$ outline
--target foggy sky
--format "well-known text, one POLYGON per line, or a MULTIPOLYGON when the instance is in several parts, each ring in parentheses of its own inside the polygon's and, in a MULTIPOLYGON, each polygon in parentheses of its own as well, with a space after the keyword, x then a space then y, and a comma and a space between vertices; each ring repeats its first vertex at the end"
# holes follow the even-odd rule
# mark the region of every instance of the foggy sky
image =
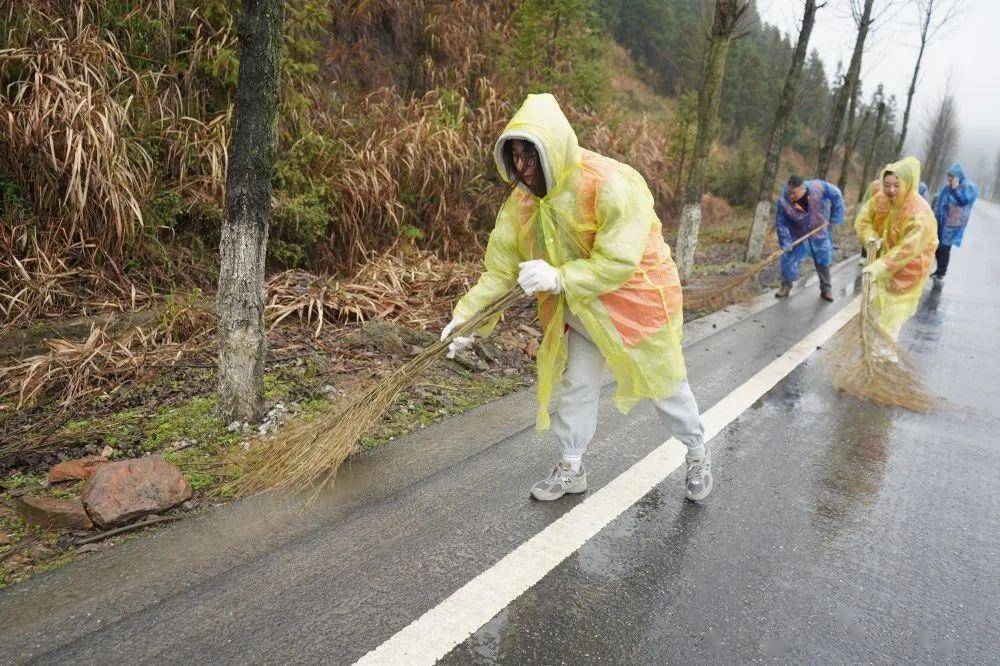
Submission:
MULTIPOLYGON (((989 181, 1000 144, 1000 0, 966 0, 966 6, 959 18, 941 32, 925 52, 914 100, 905 151, 922 159, 924 140, 933 110, 949 83, 958 105, 961 134, 959 158, 972 178, 981 182, 989 181)), ((880 82, 885 84, 886 95, 895 94, 902 115, 919 43, 917 12, 911 0, 876 0, 875 12, 891 3, 891 9, 881 17, 869 39, 862 63, 863 94, 867 100, 880 82)), ((821 54, 831 78, 839 59, 847 70, 857 32, 850 14, 849 0, 827 0, 827 6, 819 10, 809 46, 821 54)), ((758 8, 763 20, 790 34, 793 41, 799 32, 803 0, 758 0, 758 8)))

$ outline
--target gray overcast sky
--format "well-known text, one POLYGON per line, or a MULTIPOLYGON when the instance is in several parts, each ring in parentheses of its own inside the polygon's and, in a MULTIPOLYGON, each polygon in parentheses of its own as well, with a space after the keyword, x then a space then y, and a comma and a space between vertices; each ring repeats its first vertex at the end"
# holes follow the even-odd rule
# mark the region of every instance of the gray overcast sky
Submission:
MULTIPOLYGON (((961 134, 959 157, 974 180, 986 181, 990 174, 977 173, 987 164, 990 170, 1000 148, 1000 0, 967 0, 962 15, 940 34, 925 53, 914 102, 906 151, 921 157, 925 130, 934 106, 949 83, 959 106, 961 134)), ((881 81, 889 94, 895 94, 902 112, 916 57, 919 40, 917 13, 912 0, 892 0, 892 10, 881 18, 869 40, 862 63, 863 89, 867 98, 881 81)), ((818 13, 809 48, 819 50, 832 77, 838 60, 843 60, 845 70, 849 63, 856 32, 850 13, 849 0, 830 0, 818 13)), ((763 19, 796 38, 802 11, 803 0, 758 0, 758 7, 763 19)), ((876 13, 891 0, 876 0, 876 13)))

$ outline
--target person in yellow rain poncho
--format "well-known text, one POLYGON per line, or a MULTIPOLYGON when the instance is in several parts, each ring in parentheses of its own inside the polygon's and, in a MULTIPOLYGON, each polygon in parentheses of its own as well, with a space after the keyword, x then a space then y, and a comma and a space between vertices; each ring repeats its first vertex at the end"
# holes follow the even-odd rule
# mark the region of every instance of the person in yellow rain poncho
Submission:
MULTIPOLYGON (((552 94, 530 95, 496 141, 494 153, 496 165, 505 182, 516 185, 500 210, 486 250, 484 272, 476 285, 460 300, 442 337, 517 284, 536 298, 544 335, 537 357, 539 411, 536 420, 541 431, 551 426, 562 458, 547 477, 533 486, 530 494, 541 501, 587 490, 587 474, 581 460, 596 430, 602 371, 609 365, 617 381, 616 404, 624 413, 642 399, 652 399, 669 432, 687 446, 687 497, 697 502, 708 495, 712 486, 710 454, 704 443, 700 413, 687 381, 682 349, 682 298, 679 277, 655 213, 652 195, 642 176, 629 166, 579 147, 576 135, 552 94), (558 398, 553 418, 549 418, 550 397, 557 386, 558 398)), ((452 342, 451 355, 473 341, 465 336, 452 342)), ((496 321, 478 332, 488 335, 496 321)))
POLYGON ((920 163, 915 157, 908 157, 884 167, 880 178, 871 184, 864 203, 855 220, 855 229, 862 244, 874 241, 879 243, 876 259, 863 270, 871 275, 876 285, 873 297, 879 324, 893 339, 897 339, 902 326, 916 311, 923 288, 933 264, 937 245, 937 226, 934 214, 926 200, 919 195, 920 163))

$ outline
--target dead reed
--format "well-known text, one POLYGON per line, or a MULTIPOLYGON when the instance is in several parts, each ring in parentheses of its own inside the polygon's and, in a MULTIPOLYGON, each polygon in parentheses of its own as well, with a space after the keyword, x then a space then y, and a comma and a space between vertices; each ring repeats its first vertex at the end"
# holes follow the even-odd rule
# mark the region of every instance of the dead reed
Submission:
MULTIPOLYGON (((920 412, 932 410, 937 404, 937 400, 926 388, 916 367, 905 351, 879 324, 871 303, 876 286, 866 273, 863 277, 860 312, 834 338, 825 350, 826 365, 835 386, 842 391, 883 406, 897 406, 920 412)), ((877 244, 870 244, 867 250, 868 264, 876 259, 877 244)))

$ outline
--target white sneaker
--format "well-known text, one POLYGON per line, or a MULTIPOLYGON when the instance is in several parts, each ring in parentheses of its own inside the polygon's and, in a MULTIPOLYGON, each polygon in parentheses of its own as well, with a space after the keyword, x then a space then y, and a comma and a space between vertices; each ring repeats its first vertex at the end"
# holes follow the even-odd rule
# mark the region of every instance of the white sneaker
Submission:
POLYGON ((531 489, 531 495, 538 501, 550 501, 558 499, 567 493, 572 494, 584 493, 587 489, 587 478, 586 471, 581 465, 580 472, 574 473, 569 464, 565 462, 559 462, 547 478, 535 484, 531 489))
POLYGON ((706 446, 705 456, 698 458, 687 456, 686 495, 689 501, 701 501, 709 495, 713 486, 713 478, 711 468, 711 451, 706 446))

